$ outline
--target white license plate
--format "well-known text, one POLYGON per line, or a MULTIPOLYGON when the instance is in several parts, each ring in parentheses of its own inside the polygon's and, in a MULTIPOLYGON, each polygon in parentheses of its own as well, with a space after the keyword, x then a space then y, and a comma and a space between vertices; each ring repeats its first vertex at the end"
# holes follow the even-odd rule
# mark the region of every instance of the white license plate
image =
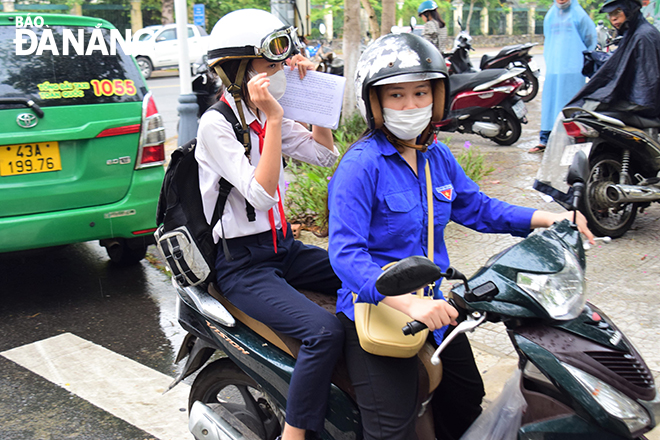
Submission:
POLYGON ((583 151, 588 158, 593 142, 585 142, 587 143, 571 144, 565 146, 560 162, 560 166, 570 166, 576 153, 579 151, 583 151))
POLYGON ((540 75, 540 70, 538 66, 538 65, 534 59, 533 59, 528 62, 528 66, 531 72, 537 77, 541 76, 540 75))
POLYGON ((519 118, 517 119, 522 119, 527 113, 527 109, 525 103, 521 100, 517 101, 512 107, 512 109, 517 117, 519 118))

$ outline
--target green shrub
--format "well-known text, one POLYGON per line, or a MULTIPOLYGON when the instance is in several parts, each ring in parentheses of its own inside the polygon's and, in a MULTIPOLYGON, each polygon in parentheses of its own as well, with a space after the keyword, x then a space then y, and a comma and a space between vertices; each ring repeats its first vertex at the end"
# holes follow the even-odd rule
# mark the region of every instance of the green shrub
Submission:
MULTIPOLYGON (((474 182, 479 183, 484 178, 494 171, 493 167, 485 163, 485 156, 480 152, 478 147, 473 146, 469 141, 466 141, 464 145, 464 150, 455 156, 458 162, 465 172, 467 176, 471 178, 474 182)), ((448 145, 448 141, 444 143, 448 145)))

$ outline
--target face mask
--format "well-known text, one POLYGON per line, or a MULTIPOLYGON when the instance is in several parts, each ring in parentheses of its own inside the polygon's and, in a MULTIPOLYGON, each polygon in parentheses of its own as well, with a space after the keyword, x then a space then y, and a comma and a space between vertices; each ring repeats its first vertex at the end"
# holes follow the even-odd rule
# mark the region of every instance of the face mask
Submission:
POLYGON ((396 110, 383 108, 384 125, 390 132, 398 138, 405 141, 416 139, 428 125, 431 120, 433 103, 425 107, 405 110, 396 110))
MULTIPOLYGON (((267 77, 270 82, 268 89, 272 96, 278 101, 284 94, 286 90, 286 78, 285 74, 283 70, 279 70, 279 71, 272 75, 267 77)), ((252 69, 250 69, 247 74, 247 81, 251 80, 255 76, 257 75, 257 72, 252 69)))
POLYGON ((272 96, 278 101, 285 93, 286 89, 286 78, 285 74, 283 70, 279 70, 279 71, 272 75, 268 77, 270 83, 268 89, 272 96))
POLYGON ((569 0, 569 1, 563 4, 556 3, 557 7, 560 9, 566 9, 570 6, 571 2, 571 0, 569 0))

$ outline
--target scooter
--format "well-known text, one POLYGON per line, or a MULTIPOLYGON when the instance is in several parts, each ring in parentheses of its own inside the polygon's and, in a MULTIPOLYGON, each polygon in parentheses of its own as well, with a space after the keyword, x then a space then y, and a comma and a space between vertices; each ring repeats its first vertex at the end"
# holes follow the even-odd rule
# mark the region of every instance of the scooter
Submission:
MULTIPOLYGON (((660 414, 660 400, 650 370, 625 336, 603 312, 585 300, 585 254, 576 225, 565 220, 544 231, 538 232, 492 258, 469 280, 453 268, 443 272, 425 257, 410 257, 385 270, 376 287, 383 295, 401 295, 443 278, 462 280, 450 290, 449 299, 461 313, 460 323, 449 336, 473 330, 486 321, 504 323, 519 356, 519 379, 515 384, 528 404, 516 429, 519 439, 640 439, 654 427, 660 414)), ((171 386, 199 370, 192 385, 188 405, 190 412, 189 427, 196 439, 261 439, 274 440, 283 425, 287 391, 299 342, 278 334, 238 310, 213 287, 180 287, 173 281, 176 292, 179 322, 188 333, 176 358, 177 363, 187 357, 187 362, 171 386)), ((340 361, 335 372, 322 439, 362 439, 359 414, 345 369, 340 361)), ((427 374, 421 395, 417 432, 420 439, 433 439, 430 396, 438 382, 439 354, 448 343, 448 339, 434 351, 428 343, 418 355, 426 367, 427 374)), ((576 188, 574 206, 579 203, 588 173, 586 158, 581 152, 567 180, 576 188)), ((309 298, 330 309, 334 308, 333 299, 308 293, 309 298)), ((403 328, 407 331, 419 331, 422 326, 414 322, 403 328)))
POLYGON ((217 95, 221 86, 220 78, 210 69, 207 63, 207 54, 194 62, 192 67, 194 75, 192 82, 192 93, 196 96, 198 107, 198 119, 211 106, 217 102, 217 95))
POLYGON ((630 229, 636 217, 637 211, 641 212, 653 202, 660 202, 660 142, 658 138, 660 119, 650 119, 641 117, 629 112, 593 112, 580 108, 570 107, 563 110, 564 119, 563 125, 568 135, 574 143, 564 147, 561 161, 568 164, 576 151, 584 151, 589 157, 590 170, 586 193, 581 208, 589 223, 589 227, 595 234, 615 238, 621 236, 630 229))
POLYGON ((527 111, 525 104, 516 93, 519 88, 523 86, 523 81, 518 77, 524 70, 519 68, 512 69, 491 69, 473 73, 467 73, 449 76, 449 85, 451 96, 450 110, 443 121, 437 125, 440 131, 478 134, 485 138, 493 140, 497 144, 506 146, 514 144, 520 137, 522 130, 521 123, 527 123, 526 115, 527 111))
MULTIPOLYGON (((499 53, 483 54, 480 64, 480 70, 507 68, 520 68, 524 69, 519 75, 524 82, 516 93, 526 102, 531 101, 538 93, 539 88, 538 79, 540 75, 540 70, 529 52, 537 43, 527 43, 508 46, 501 49, 499 53)), ((470 61, 469 52, 473 50, 471 37, 460 21, 458 21, 461 30, 455 39, 453 49, 443 54, 448 64, 450 74, 472 73, 477 72, 470 61)))

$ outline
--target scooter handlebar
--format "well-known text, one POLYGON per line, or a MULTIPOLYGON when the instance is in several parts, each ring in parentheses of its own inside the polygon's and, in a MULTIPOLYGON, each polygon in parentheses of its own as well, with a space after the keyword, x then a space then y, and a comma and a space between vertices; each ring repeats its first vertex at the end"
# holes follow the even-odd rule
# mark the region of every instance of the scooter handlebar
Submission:
MULTIPOLYGON (((415 320, 407 323, 402 329, 403 335, 414 335, 419 332, 427 328, 425 324, 419 321, 415 320)), ((454 300, 450 298, 450 299, 446 301, 460 313, 456 321, 459 323, 466 319, 466 314, 465 310, 459 307, 454 300)))

